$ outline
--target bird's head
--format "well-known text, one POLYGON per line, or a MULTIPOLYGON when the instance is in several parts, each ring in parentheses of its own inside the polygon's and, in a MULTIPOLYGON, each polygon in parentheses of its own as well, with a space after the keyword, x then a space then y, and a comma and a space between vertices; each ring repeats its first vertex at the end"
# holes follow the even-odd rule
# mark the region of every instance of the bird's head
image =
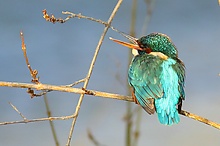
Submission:
POLYGON ((111 40, 127 47, 130 48, 138 50, 139 55, 140 54, 149 53, 147 54, 153 53, 157 53, 155 52, 161 53, 168 57, 172 58, 176 58, 178 53, 176 48, 174 44, 173 44, 171 40, 167 35, 160 33, 151 33, 150 35, 144 36, 139 39, 133 37, 126 34, 121 34, 130 40, 132 42, 130 43, 124 42, 116 39, 110 38, 111 40))

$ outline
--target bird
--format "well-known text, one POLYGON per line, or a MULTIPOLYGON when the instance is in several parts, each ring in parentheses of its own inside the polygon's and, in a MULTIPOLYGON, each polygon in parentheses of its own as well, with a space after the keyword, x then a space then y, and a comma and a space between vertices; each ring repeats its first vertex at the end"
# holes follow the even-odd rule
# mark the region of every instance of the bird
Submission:
POLYGON ((185 93, 184 89, 185 81, 185 68, 184 64, 178 57, 178 52, 176 47, 169 37, 165 34, 161 33, 151 33, 138 39, 124 33, 119 32, 124 36, 130 41, 130 43, 119 40, 110 37, 111 40, 122 45, 132 49, 137 50, 137 53, 132 60, 128 70, 128 82, 131 87, 132 91, 132 97, 134 98, 134 102, 140 105, 147 113, 151 115, 156 112, 160 123, 166 125, 171 125, 176 124, 180 122, 180 118, 178 113, 181 111, 182 106, 182 102, 185 98, 185 93))

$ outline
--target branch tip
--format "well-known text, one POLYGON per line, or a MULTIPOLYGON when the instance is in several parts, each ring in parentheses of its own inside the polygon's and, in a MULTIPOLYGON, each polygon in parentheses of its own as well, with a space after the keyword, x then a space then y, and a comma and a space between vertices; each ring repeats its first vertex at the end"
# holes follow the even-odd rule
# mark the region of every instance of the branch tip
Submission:
POLYGON ((9 103, 14 110, 22 117, 25 122, 27 119, 15 106, 10 102, 9 103))
POLYGON ((24 35, 22 31, 20 32, 21 42, 22 44, 21 45, 23 53, 26 63, 27 66, 30 72, 32 78, 31 82, 38 84, 40 83, 39 78, 38 76, 37 78, 38 71, 36 70, 32 70, 30 63, 29 63, 27 54, 26 47, 24 40, 24 35))

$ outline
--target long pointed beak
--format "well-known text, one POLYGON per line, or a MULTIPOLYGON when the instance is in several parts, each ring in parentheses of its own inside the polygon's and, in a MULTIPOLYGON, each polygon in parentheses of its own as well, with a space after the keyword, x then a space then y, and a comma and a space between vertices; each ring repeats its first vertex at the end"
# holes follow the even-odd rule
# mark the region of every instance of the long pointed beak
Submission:
POLYGON ((109 37, 109 39, 117 43, 129 48, 138 50, 142 50, 142 48, 140 48, 138 44, 136 39, 134 38, 131 39, 129 38, 130 41, 134 43, 134 44, 126 42, 119 40, 109 37))

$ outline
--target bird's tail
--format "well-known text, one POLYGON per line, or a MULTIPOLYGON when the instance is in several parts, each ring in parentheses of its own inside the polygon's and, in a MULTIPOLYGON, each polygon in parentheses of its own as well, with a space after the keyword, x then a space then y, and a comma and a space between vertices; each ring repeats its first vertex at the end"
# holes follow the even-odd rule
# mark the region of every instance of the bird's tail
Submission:
POLYGON ((159 106, 160 107, 156 107, 156 111, 157 111, 158 118, 161 124, 170 125, 176 124, 179 123, 180 119, 178 112, 176 108, 176 106, 172 106, 168 107, 165 109, 164 108, 159 106))
POLYGON ((166 111, 163 111, 159 113, 156 114, 158 114, 158 118, 161 124, 170 125, 176 124, 179 123, 180 119, 179 114, 178 116, 178 111, 176 110, 173 112, 168 114, 166 111))

